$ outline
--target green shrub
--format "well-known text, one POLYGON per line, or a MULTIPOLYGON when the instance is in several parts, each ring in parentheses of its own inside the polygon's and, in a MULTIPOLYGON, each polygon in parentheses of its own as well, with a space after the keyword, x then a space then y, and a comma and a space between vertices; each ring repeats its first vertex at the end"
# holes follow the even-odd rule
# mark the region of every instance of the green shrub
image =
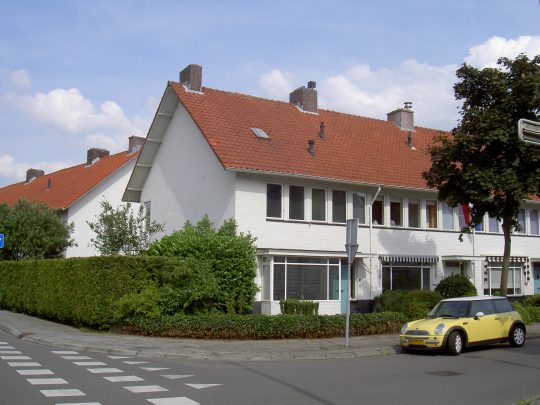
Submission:
POLYGON ((375 298, 374 303, 374 312, 384 312, 388 311, 397 312, 402 312, 403 298, 407 291, 395 290, 387 290, 375 298))
MULTIPOLYGON (((317 338, 343 336, 345 332, 345 315, 280 315, 274 316, 254 315, 216 314, 208 314, 195 316, 175 315, 152 317, 132 317, 124 323, 123 330, 127 332, 155 336, 185 338, 220 339, 274 339, 297 338, 317 338)), ((358 314, 350 314, 350 336, 397 333, 406 320, 402 313, 386 313, 358 314)))
POLYGON ((529 324, 531 323, 533 318, 529 310, 529 309, 533 307, 526 307, 521 304, 517 302, 513 302, 515 303, 512 303, 513 308, 519 313, 522 319, 525 324, 529 324))
POLYGON ((439 292, 444 298, 450 298, 468 296, 476 296, 477 292, 476 288, 466 276, 459 274, 453 274, 442 279, 439 283, 435 288, 435 291, 439 292))
POLYGON ((227 220, 217 231, 206 215, 194 226, 187 222, 182 230, 165 237, 151 245, 148 251, 148 255, 187 258, 193 258, 208 262, 217 283, 216 298, 216 308, 226 313, 241 313, 251 310, 257 288, 254 281, 256 274, 256 255, 255 238, 248 234, 237 234, 235 220, 227 220))
POLYGON ((420 319, 425 318, 428 314, 442 298, 441 294, 439 292, 426 290, 416 290, 412 291, 408 291, 405 295, 404 293, 402 308, 401 312, 410 320, 420 319))
POLYGON ((531 323, 532 322, 540 322, 540 307, 536 306, 528 306, 526 308, 529 313, 531 323))
POLYGON ((282 300, 280 302, 280 306, 281 314, 288 315, 318 315, 319 306, 319 302, 308 301, 304 301, 288 298, 290 299, 282 300))
POLYGON ((540 307, 540 294, 536 294, 526 298, 523 302, 523 305, 528 307, 531 306, 540 307))

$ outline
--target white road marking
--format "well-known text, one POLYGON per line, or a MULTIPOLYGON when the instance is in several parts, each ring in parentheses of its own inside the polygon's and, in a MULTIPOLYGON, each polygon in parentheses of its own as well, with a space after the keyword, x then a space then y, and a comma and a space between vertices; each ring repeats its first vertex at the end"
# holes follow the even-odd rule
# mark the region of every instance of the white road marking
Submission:
POLYGON ((187 383, 185 384, 193 388, 197 389, 201 389, 217 386, 223 385, 221 384, 189 384, 187 383))
POLYGON ((130 386, 122 387, 134 393, 142 393, 155 392, 159 392, 168 391, 167 389, 157 385, 150 385, 146 386, 130 386))
POLYGON ((89 368, 88 371, 95 374, 104 373, 122 373, 123 371, 119 369, 115 368, 89 368))
POLYGON ((66 389, 62 390, 40 390, 40 391, 44 396, 49 397, 55 397, 74 396, 83 396, 87 395, 85 394, 81 391, 77 389, 66 389))
POLYGON ((154 371, 167 370, 171 368, 162 368, 146 367, 139 367, 142 369, 146 371, 154 371))
POLYGON ((92 358, 87 356, 75 355, 63 355, 62 358, 66 360, 92 360, 92 358))
POLYGON ((79 354, 78 352, 74 351, 52 351, 52 353, 62 355, 75 355, 79 354))
POLYGON ((0 345, 6 345, 9 343, 5 342, 0 342, 0 345))
POLYGON ((8 365, 12 367, 41 367, 42 365, 40 363, 36 362, 8 362, 8 365))
POLYGON ((67 384, 67 381, 61 378, 44 378, 38 379, 40 378, 36 379, 27 379, 28 382, 33 385, 52 385, 63 384, 67 384))
POLYGON ((82 366, 104 366, 108 364, 102 362, 96 361, 91 361, 93 362, 86 361, 88 362, 74 362, 75 365, 82 366))
POLYGON ((22 370, 15 370, 21 375, 52 375, 55 373, 48 369, 24 369, 22 370))
POLYGON ((126 364, 134 365, 139 364, 146 364, 150 362, 147 361, 122 361, 126 364))
POLYGON ((155 405, 200 405, 200 404, 186 397, 173 397, 169 398, 146 399, 150 402, 155 405))
POLYGON ((2 350, 7 349, 5 350, 9 349, 12 350, 16 349, 12 346, 8 345, 9 346, 0 346, 0 347, 2 350))
MULTIPOLYGON (((21 355, 22 353, 22 352, 14 350, 4 350, 0 350, 0 354, 4 354, 21 355)), ((4 348, 2 347, 0 347, 2 349, 4 348)))
POLYGON ((126 359, 131 358, 133 357, 127 356, 122 356, 112 355, 107 357, 110 357, 108 358, 115 359, 126 359))
POLYGON ((7 360, 31 360, 31 357, 27 356, 0 356, 0 359, 7 360))
POLYGON ((102 377, 104 378, 111 382, 127 382, 144 381, 144 379, 137 376, 131 375, 129 376, 116 376, 102 377))
POLYGON ((160 375, 163 377, 169 379, 179 379, 184 378, 193 377, 193 375, 160 375))
POLYGON ((102 405, 101 403, 95 402, 78 402, 74 403, 57 403, 54 405, 102 405))

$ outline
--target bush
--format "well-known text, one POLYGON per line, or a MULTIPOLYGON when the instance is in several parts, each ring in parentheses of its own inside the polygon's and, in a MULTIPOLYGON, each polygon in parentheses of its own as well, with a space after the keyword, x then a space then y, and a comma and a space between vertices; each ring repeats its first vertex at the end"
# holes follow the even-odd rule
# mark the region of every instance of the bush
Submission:
POLYGON ((444 298, 450 298, 468 296, 476 296, 477 292, 476 288, 466 276, 459 274, 453 274, 442 279, 439 283, 435 288, 435 291, 439 292, 444 298))
POLYGON ((185 258, 193 258, 208 262, 217 283, 216 298, 216 307, 223 312, 232 313, 242 313, 251 310, 257 288, 254 281, 256 274, 256 248, 254 244, 255 239, 249 234, 237 234, 235 220, 227 220, 217 231, 206 215, 194 226, 187 222, 182 230, 165 237, 151 245, 148 251, 149 255, 185 258))
POLYGON ((512 303, 513 308, 519 313, 522 319, 525 324, 528 324, 532 322, 532 317, 529 311, 529 307, 525 307, 521 304, 517 302, 513 302, 515 303, 512 303))
POLYGON ((319 303, 311 301, 302 301, 295 299, 280 300, 280 306, 281 314, 288 315, 318 315, 319 303))
POLYGON ((442 298, 442 296, 438 292, 426 290, 400 291, 401 290, 387 290, 382 294, 375 298, 375 303, 374 310, 377 312, 383 312, 388 311, 399 312, 403 314, 410 320, 425 318, 426 316, 442 298))
POLYGON ((536 294, 528 297, 523 301, 523 305, 529 307, 531 306, 536 307, 540 307, 540 294, 536 294))
POLYGON ((374 312, 383 312, 387 311, 398 312, 402 312, 403 298, 407 291, 395 290, 387 290, 375 298, 374 303, 374 312))
MULTIPOLYGON (((135 317, 126 321, 122 329, 127 332, 153 336, 184 338, 223 339, 274 339, 297 338, 318 338, 340 336, 345 335, 345 315, 279 315, 275 316, 255 315, 209 314, 207 315, 193 316, 175 315, 150 318, 146 317, 135 317)), ((397 333, 406 321, 405 317, 400 313, 386 313, 358 314, 350 314, 350 336, 397 333)))

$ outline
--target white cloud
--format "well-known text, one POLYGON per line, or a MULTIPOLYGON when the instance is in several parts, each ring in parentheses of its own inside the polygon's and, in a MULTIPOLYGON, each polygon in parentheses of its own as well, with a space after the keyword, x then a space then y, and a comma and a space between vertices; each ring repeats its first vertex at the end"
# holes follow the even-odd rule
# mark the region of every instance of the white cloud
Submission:
POLYGON ((263 91, 267 97, 278 99, 283 99, 287 97, 290 92, 292 88, 290 80, 291 75, 283 72, 278 69, 274 69, 269 72, 262 74, 259 81, 259 86, 263 91))
POLYGON ((0 92, 9 91, 20 91, 29 89, 31 86, 31 82, 30 77, 27 72, 23 69, 13 70, 4 69, 0 69, 0 92))
POLYGON ((494 36, 482 44, 470 48, 469 53, 465 59, 467 63, 479 68, 490 67, 495 67, 497 59, 501 57, 515 58, 521 53, 526 53, 530 58, 540 54, 540 36, 521 36, 516 39, 506 39, 498 36, 494 36))
POLYGON ((16 161, 15 157, 7 154, 0 155, 0 186, 22 181, 26 178, 26 171, 31 168, 41 169, 48 173, 54 172, 61 169, 75 165, 76 163, 70 161, 56 162, 48 162, 44 161, 31 163, 22 161, 16 161))

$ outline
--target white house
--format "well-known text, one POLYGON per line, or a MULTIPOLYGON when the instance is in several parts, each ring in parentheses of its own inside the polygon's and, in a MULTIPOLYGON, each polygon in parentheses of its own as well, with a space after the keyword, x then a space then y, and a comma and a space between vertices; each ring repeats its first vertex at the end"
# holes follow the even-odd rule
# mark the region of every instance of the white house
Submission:
POLYGON ((87 161, 82 164, 47 174, 43 170, 29 169, 25 181, 0 188, 0 203, 6 203, 11 206, 20 198, 43 202, 50 208, 58 210, 59 215, 63 221, 74 224, 74 231, 71 235, 77 245, 66 249, 66 257, 89 256, 99 255, 98 251, 92 246, 90 241, 95 235, 88 225, 86 221, 96 221, 96 216, 101 210, 100 204, 104 199, 110 202, 114 208, 122 203, 121 198, 132 171, 141 146, 144 142, 144 138, 132 136, 129 140, 129 150, 111 156, 108 151, 103 149, 94 148, 87 150, 87 161))
MULTIPOLYGON (((180 229, 186 220, 195 222, 206 214, 217 224, 230 217, 236 219, 240 231, 249 232, 257 238, 259 292, 255 310, 268 314, 279 313, 279 300, 290 297, 320 301, 320 313, 334 314, 344 311, 347 271, 345 248, 346 218, 359 218, 358 239, 359 247, 351 277, 353 310, 368 311, 374 297, 387 289, 431 289, 446 275, 459 272, 467 275, 481 294, 492 294, 499 290, 504 236, 496 219, 486 217, 474 234, 465 235, 461 243, 458 238, 465 219, 462 209, 452 208, 437 200, 437 193, 426 186, 422 173, 430 167, 430 159, 425 149, 439 131, 415 126, 411 103, 389 113, 386 121, 319 109, 314 81, 293 91, 288 103, 201 87, 202 67, 190 65, 180 73, 180 82, 169 81, 123 197, 127 201, 144 203, 153 220, 166 224, 165 234, 180 229)), ((523 232, 513 235, 509 295, 525 295, 540 291, 540 270, 539 201, 527 201, 520 213, 523 232)))

